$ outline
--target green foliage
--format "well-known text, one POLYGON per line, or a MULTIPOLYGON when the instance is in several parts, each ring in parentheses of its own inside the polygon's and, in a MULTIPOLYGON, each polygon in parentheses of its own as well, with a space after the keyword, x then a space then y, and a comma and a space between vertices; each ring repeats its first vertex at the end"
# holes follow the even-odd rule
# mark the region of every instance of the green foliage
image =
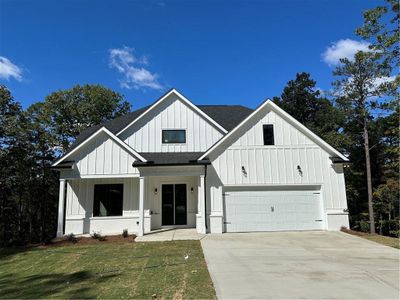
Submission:
POLYGON ((280 97, 274 97, 273 101, 292 116, 335 147, 340 147, 342 138, 339 132, 343 117, 340 112, 335 107, 330 100, 320 95, 320 91, 316 89, 316 82, 311 77, 309 73, 301 72, 303 73, 297 73, 295 79, 288 82, 283 91, 280 97))
POLYGON ((381 53, 384 63, 389 65, 393 63, 394 65, 399 66, 400 43, 399 42, 400 38, 399 23, 399 4, 398 0, 386 0, 386 5, 377 7, 364 12, 364 24, 360 27, 356 29, 356 33, 363 38, 372 42, 372 49, 381 53))
POLYGON ((58 173, 50 168, 52 163, 86 127, 100 123, 125 113, 129 110, 130 105, 118 94, 106 88, 96 85, 77 86, 69 90, 56 92, 47 97, 46 101, 33 104, 24 112, 19 103, 15 101, 7 87, 0 85, 0 232, 0 246, 47 242, 55 236, 57 224, 58 190, 58 173))
POLYGON ((46 125, 54 138, 56 146, 60 147, 62 151, 66 151, 79 134, 86 128, 102 123, 106 121, 125 114, 130 111, 131 106, 128 102, 124 100, 123 96, 109 89, 99 85, 85 85, 83 86, 77 85, 68 90, 61 90, 50 94, 44 101, 42 115, 46 125))
POLYGON ((128 237, 128 229, 124 229, 122 235, 125 239, 126 238, 128 237))

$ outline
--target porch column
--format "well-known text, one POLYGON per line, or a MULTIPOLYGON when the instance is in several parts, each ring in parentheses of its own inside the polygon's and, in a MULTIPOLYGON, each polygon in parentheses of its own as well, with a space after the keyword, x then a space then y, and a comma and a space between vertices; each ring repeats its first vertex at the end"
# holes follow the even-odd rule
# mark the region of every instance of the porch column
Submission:
POLYGON ((57 236, 58 237, 59 237, 63 236, 64 232, 64 208, 65 190, 65 186, 66 180, 64 179, 60 179, 59 182, 59 197, 58 216, 57 236))
POLYGON ((144 234, 144 177, 139 177, 139 221, 138 236, 143 236, 144 234))
POLYGON ((206 221, 205 200, 205 177, 204 175, 200 175, 199 181, 198 192, 198 216, 197 220, 198 224, 196 225, 197 229, 198 232, 204 234, 206 233, 206 221))

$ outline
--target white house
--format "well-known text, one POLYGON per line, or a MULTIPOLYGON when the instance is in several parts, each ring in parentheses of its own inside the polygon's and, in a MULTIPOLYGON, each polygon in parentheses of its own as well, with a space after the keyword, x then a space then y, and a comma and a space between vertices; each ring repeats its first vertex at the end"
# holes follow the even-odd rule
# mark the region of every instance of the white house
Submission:
POLYGON ((349 160, 268 99, 255 110, 242 106, 216 105, 196 106, 173 88, 152 105, 84 131, 67 153, 52 165, 60 172, 58 236, 70 233, 81 234, 99 231, 104 234, 122 233, 124 229, 140 235, 165 227, 194 227, 200 233, 209 233, 294 230, 338 230, 343 226, 348 227, 348 218, 343 167, 349 160))

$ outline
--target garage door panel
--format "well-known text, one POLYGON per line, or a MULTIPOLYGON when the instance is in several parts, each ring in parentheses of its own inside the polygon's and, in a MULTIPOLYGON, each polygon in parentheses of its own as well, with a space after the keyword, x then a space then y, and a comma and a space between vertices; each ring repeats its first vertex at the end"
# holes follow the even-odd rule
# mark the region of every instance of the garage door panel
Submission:
POLYGON ((225 193, 225 216, 226 232, 266 231, 295 230, 315 230, 322 229, 322 222, 318 221, 322 219, 322 211, 320 195, 311 191, 236 191, 225 193))

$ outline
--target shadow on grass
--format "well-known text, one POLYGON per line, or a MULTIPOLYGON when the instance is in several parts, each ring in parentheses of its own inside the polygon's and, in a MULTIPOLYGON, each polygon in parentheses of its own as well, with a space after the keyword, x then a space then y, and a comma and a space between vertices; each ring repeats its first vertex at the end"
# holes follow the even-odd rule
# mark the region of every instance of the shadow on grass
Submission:
POLYGON ((61 273, 28 275, 24 276, 16 273, 0 274, 0 298, 6 299, 25 298, 23 299, 46 298, 96 298, 100 296, 96 290, 91 288, 91 286, 107 281, 116 275, 101 276, 85 271, 73 272, 75 273, 65 274, 61 273))

